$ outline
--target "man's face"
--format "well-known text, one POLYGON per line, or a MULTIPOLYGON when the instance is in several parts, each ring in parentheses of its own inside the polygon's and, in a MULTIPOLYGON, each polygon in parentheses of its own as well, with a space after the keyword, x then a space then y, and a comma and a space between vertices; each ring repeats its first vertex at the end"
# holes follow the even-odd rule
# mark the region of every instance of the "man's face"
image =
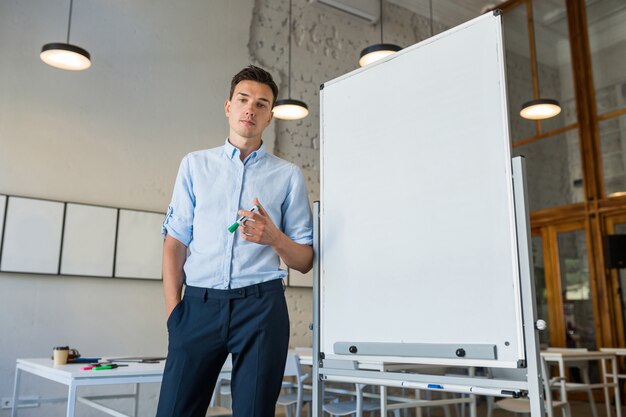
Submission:
POLYGON ((225 113, 228 118, 231 131, 235 133, 242 138, 249 139, 260 138, 264 129, 268 126, 271 121, 273 114, 271 110, 273 99, 273 94, 271 89, 268 85, 249 80, 245 80, 238 83, 235 88, 231 100, 226 100, 225 107, 225 113))

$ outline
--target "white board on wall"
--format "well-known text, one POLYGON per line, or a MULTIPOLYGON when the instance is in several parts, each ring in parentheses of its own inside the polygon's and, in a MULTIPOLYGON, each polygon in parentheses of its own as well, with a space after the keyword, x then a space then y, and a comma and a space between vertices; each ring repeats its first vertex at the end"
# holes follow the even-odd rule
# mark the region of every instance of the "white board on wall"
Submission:
POLYGON ((11 196, 8 200, 2 254, 0 261, 0 271, 15 272, 53 274, 58 273, 64 209, 64 203, 11 196))
POLYGON ((61 274, 109 277, 113 276, 113 264, 115 244, 117 215, 117 209, 79 204, 67 203, 65 220, 61 261, 61 274))
POLYGON ((3 195, 0 195, 0 243, 2 240, 3 232, 5 216, 5 212, 7 200, 7 196, 3 195))
POLYGON ((342 354, 346 343, 365 344, 389 353, 376 356, 385 361, 449 364, 477 364, 475 357, 408 357, 394 354, 409 346, 423 344, 436 347, 432 353, 449 346, 492 347, 493 355, 479 358, 488 366, 515 367, 525 358, 513 196, 502 37, 500 16, 486 15, 406 49, 385 60, 325 83, 321 92, 321 347, 326 357, 342 354))
POLYGON ((116 248, 115 277, 128 278, 162 279, 161 269, 163 240, 160 232, 164 218, 163 214, 120 209, 119 214, 117 247, 116 248))

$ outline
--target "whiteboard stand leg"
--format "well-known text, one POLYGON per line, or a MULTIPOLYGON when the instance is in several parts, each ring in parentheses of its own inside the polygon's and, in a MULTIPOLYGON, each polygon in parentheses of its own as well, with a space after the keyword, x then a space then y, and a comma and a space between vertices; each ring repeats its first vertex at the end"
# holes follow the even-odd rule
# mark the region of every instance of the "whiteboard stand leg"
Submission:
POLYGON ((513 183, 517 237, 520 274, 520 288, 522 300, 522 311, 524 327, 524 336, 526 356, 526 362, 528 389, 532 417, 544 417, 544 399, 541 376, 539 341, 536 325, 536 306, 532 259, 531 255, 530 226, 526 196, 527 190, 525 179, 525 162, 523 157, 514 157, 512 161, 513 183))
POLYGON ((312 358, 313 366, 313 378, 312 383, 313 387, 312 404, 312 417, 322 417, 323 413, 322 409, 323 405, 323 388, 319 370, 321 357, 320 356, 320 295, 321 291, 320 284, 320 244, 319 240, 320 232, 320 202, 315 200, 313 210, 313 248, 314 252, 313 267, 313 354, 312 358))
POLYGON ((134 385, 133 396, 134 400, 133 409, 133 417, 137 417, 138 415, 139 398, 140 390, 140 385, 141 384, 137 383, 134 385))
POLYGON ((380 411, 381 409, 380 415, 386 417, 387 415, 387 387, 382 385, 380 387, 380 411))
MULTIPOLYGON (((471 400, 470 407, 470 417, 477 417, 477 396, 473 394, 470 395, 472 402, 471 400)), ((463 404, 463 409, 464 411, 465 404, 463 404)))

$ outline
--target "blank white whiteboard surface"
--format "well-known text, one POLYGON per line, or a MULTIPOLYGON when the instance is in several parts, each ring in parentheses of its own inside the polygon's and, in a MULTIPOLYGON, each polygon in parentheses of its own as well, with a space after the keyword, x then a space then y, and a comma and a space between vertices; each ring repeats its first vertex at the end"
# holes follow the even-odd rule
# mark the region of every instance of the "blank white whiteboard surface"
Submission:
POLYGON ((7 199, 7 196, 3 195, 0 195, 0 242, 1 242, 3 234, 4 220, 5 211, 7 199))
POLYGON ((117 209, 68 203, 66 207, 65 225, 61 261, 61 274, 110 277, 113 275, 113 264, 117 215, 117 209))
POLYGON ((440 345, 494 345, 498 357, 486 360, 430 357, 412 358, 383 355, 376 357, 385 361, 449 364, 479 364, 500 367, 516 367, 519 360, 525 360, 517 251, 500 16, 485 15, 400 52, 383 61, 355 71, 325 84, 321 92, 321 294, 321 348, 327 357, 334 357, 336 342, 364 342, 391 345, 421 343, 440 345))
POLYGON ((163 241, 161 234, 161 228, 164 218, 164 214, 125 210, 120 210, 119 214, 118 235, 116 253, 115 277, 132 278, 161 279, 161 268, 163 241))
POLYGON ((61 240, 64 207, 64 203, 9 196, 8 201, 0 270, 10 272, 16 272, 54 274, 58 273, 61 240))

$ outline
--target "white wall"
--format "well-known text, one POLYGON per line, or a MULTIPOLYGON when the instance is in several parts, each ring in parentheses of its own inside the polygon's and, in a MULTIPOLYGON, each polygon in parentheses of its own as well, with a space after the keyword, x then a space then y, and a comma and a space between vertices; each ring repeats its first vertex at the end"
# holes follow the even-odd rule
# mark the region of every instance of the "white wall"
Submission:
MULTIPOLYGON (((251 61, 247 49, 253 5, 251 0, 188 1, 180 2, 138 0, 110 2, 75 0, 70 41, 89 50, 93 58, 93 67, 83 72, 62 71, 43 64, 38 55, 44 43, 65 40, 69 0, 0 0, 0 193, 165 212, 180 159, 186 152, 221 145, 228 133, 223 107, 233 74, 251 61)), ((0 397, 11 396, 15 358, 48 356, 54 345, 69 344, 85 355, 116 354, 165 354, 167 345, 161 282, 134 280, 23 275, 0 273, 0 397)), ((54 383, 43 384, 32 378, 25 378, 25 394, 64 392, 54 383)), ((62 405, 45 405, 46 409, 25 410, 21 415, 62 415, 62 405)), ((155 401, 144 401, 143 415, 154 415, 155 401)), ((141 393, 143 398, 155 399, 158 387, 154 385, 141 393)), ((273 128, 264 139, 273 149, 273 128)), ((0 410, 0 415, 8 415, 8 410, 0 410)), ((80 416, 86 409, 79 405, 80 416)))

